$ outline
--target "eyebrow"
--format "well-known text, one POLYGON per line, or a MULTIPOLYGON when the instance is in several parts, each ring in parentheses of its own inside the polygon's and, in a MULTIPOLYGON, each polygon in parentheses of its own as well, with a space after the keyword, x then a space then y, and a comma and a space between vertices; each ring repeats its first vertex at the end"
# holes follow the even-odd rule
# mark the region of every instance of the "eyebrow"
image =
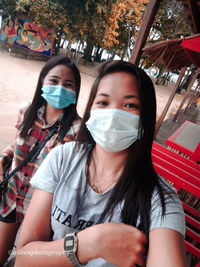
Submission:
POLYGON ((139 97, 135 95, 127 95, 123 98, 129 99, 131 98, 135 98, 139 99, 139 97))
POLYGON ((101 93, 96 96, 100 96, 111 97, 109 95, 104 93, 101 93))
MULTIPOLYGON (((126 99, 134 98, 139 99, 139 97, 135 95, 127 95, 123 97, 126 99)), ((100 93, 100 94, 97 95, 100 96, 111 97, 109 95, 104 93, 100 93)))

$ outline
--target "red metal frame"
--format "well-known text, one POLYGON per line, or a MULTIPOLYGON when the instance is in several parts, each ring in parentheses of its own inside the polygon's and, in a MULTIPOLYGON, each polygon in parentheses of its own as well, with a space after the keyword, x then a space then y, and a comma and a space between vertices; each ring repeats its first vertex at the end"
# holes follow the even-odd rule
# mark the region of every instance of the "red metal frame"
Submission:
POLYGON ((162 146, 155 142, 153 142, 152 153, 154 150, 156 155, 157 154, 159 153, 161 157, 165 157, 163 156, 167 154, 167 157, 171 157, 173 159, 178 161, 176 163, 177 165, 179 161, 182 167, 183 166, 184 168, 188 167, 190 170, 190 174, 192 171, 192 169, 199 171, 200 171, 200 165, 192 161, 187 159, 176 153, 170 150, 166 150, 166 148, 162 146))
MULTIPOLYGON (((178 191, 182 188, 196 196, 200 198, 200 166, 193 161, 189 159, 184 158, 176 153, 173 152, 153 141, 152 154, 152 159, 154 167, 157 173, 171 183, 178 191)), ((199 259, 200 259, 200 250, 197 245, 200 244, 200 237, 199 233, 200 227, 200 212, 182 201, 182 204, 185 211, 185 218, 187 223, 186 234, 192 241, 185 240, 186 251, 190 253, 199 259), (190 224, 192 227, 191 229, 190 224)), ((195 266, 197 267, 200 262, 195 266)))
POLYGON ((182 205, 184 209, 185 210, 189 212, 191 214, 196 218, 199 220, 200 220, 200 212, 190 206, 184 202, 182 202, 182 205))
POLYGON ((195 162, 199 162, 198 161, 200 162, 200 141, 192 155, 191 156, 191 160, 195 162))
POLYGON ((188 227, 186 227, 186 235, 191 237, 192 238, 198 243, 200 243, 200 235, 195 232, 188 227))
POLYGON ((200 259, 200 250, 195 246, 187 241, 185 241, 185 243, 186 251, 192 254, 198 258, 200 259))

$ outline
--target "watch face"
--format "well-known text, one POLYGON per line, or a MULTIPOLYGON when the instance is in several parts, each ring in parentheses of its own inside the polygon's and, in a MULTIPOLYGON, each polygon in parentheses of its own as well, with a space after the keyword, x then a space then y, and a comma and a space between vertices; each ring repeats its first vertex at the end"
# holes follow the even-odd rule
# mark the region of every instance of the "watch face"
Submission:
POLYGON ((73 236, 67 236, 65 239, 65 250, 68 251, 72 250, 74 247, 74 243, 75 241, 73 236))

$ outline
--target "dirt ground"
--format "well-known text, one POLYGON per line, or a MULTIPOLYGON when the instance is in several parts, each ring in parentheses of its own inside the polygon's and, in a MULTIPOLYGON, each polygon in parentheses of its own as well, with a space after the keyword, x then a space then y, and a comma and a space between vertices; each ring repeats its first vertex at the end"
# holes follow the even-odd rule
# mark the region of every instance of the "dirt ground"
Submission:
MULTIPOLYGON (((45 62, 36 60, 25 59, 12 56, 7 52, 0 51, 0 153, 10 143, 14 140, 15 134, 15 125, 20 104, 32 98, 35 90, 39 73, 45 62)), ((86 66, 82 65, 78 65, 81 75, 81 89, 78 104, 78 111, 79 115, 82 115, 85 107, 92 83, 95 78, 95 74, 97 66, 89 65, 86 66)), ((174 85, 170 83, 168 86, 155 86, 156 90, 157 104, 157 118, 160 115, 169 97, 174 85)), ((169 109, 169 111, 166 117, 176 109, 181 100, 182 96, 176 96, 169 109)))

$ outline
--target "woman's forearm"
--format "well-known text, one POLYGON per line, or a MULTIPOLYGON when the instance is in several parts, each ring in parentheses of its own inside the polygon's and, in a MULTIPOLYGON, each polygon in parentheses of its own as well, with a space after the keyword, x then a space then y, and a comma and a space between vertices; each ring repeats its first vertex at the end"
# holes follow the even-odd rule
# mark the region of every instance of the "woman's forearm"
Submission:
POLYGON ((64 266, 73 266, 68 259, 64 251, 63 247, 64 239, 59 240, 47 242, 43 241, 34 241, 27 244, 21 248, 17 249, 16 260, 15 267, 24 267, 29 266, 33 267, 42 266, 46 267, 46 266, 50 267, 57 266, 55 267, 64 266))
MULTIPOLYGON (((145 251, 146 238, 144 234, 134 227, 126 225, 122 223, 106 223, 88 227, 88 228, 77 233, 77 251, 76 255, 79 262, 81 263, 85 263, 96 258, 102 258, 114 265, 120 266, 130 266, 134 264, 144 265, 144 259, 142 255, 145 251)), ((64 238, 56 241, 32 241, 17 248, 17 258, 15 267, 24 267, 29 266, 33 267, 44 266, 54 266, 58 267, 61 266, 73 266, 64 252, 64 238)))
MULTIPOLYGON (((18 247, 17 249, 16 262, 15 267, 21 267, 32 266, 32 267, 45 266, 43 267, 50 266, 56 267, 63 266, 73 266, 69 260, 67 256, 64 251, 64 238, 54 241, 33 241, 27 244, 22 247, 18 247)), ((77 251, 76 255, 80 263, 84 263, 95 258, 95 239, 94 241, 95 236, 91 236, 90 229, 86 229, 88 230, 84 230, 77 234, 77 251)))

